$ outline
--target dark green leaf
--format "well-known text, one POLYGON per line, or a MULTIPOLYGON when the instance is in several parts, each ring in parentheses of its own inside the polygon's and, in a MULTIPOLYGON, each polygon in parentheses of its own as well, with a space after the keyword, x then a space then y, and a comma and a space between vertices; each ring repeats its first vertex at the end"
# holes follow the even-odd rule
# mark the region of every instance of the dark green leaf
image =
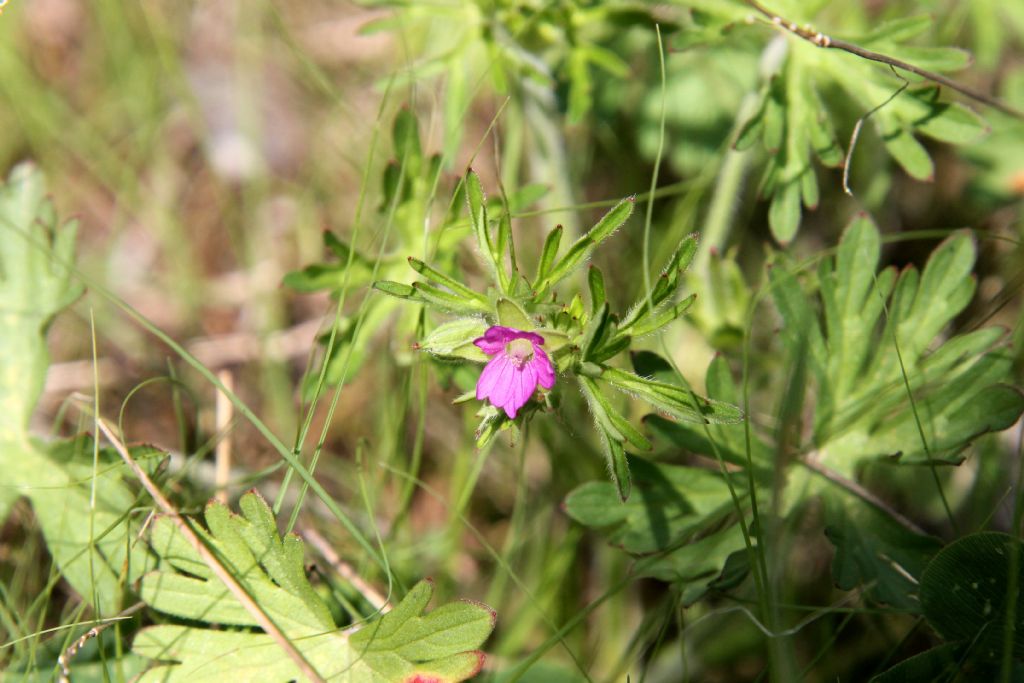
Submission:
POLYGON ((917 584, 928 561, 941 548, 938 539, 914 533, 904 528, 865 503, 846 494, 842 496, 831 495, 825 499, 825 533, 836 549, 832 564, 832 577, 837 586, 844 590, 852 590, 861 585, 874 599, 898 608, 916 611, 920 608, 917 596, 917 584))
POLYGON ((1011 585, 1016 586, 1016 617, 1014 622, 1013 653, 1016 658, 1024 657, 1024 556, 1020 541, 1006 534, 993 532, 980 532, 968 535, 952 543, 936 555, 926 568, 921 578, 920 595, 921 607, 930 625, 949 641, 966 641, 972 643, 972 650, 982 657, 993 660, 1002 654, 1011 585), (1014 566, 1015 575, 1010 574, 1011 562, 1014 566))

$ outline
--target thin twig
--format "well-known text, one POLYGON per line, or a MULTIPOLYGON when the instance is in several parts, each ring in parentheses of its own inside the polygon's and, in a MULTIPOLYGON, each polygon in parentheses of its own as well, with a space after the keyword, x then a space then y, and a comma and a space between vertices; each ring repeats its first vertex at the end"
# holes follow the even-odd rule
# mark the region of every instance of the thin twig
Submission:
POLYGON ((890 66, 894 75, 902 81, 901 87, 895 91, 885 100, 871 109, 859 118, 854 127, 848 147, 846 157, 843 164, 842 183, 842 187, 845 193, 850 197, 854 197, 854 194, 850 188, 849 183, 849 174, 853 156, 863 125, 871 116, 893 101, 909 87, 910 82, 898 74, 894 68, 890 66))
POLYGON ((238 582, 230 572, 203 542, 130 454, 105 421, 97 417, 97 425, 165 515, 174 523, 182 535, 214 573, 267 634, 278 644, 306 677, 317 683, 325 683, 325 681, 303 655, 283 633, 262 608, 238 582))
MULTIPOLYGON (((229 427, 233 417, 233 405, 225 392, 217 391, 215 401, 215 416, 216 432, 222 436, 215 446, 215 466, 216 500, 226 505, 229 499, 228 486, 230 481, 232 437, 229 427)), ((233 375, 229 369, 223 369, 218 372, 218 377, 228 392, 234 392, 233 375)))
POLYGON ((808 454, 805 458, 797 460, 804 466, 861 499, 892 519, 907 530, 919 535, 929 535, 923 529, 894 509, 889 504, 855 481, 844 476, 818 461, 815 453, 808 454))
POLYGON ((337 574, 354 586, 371 605, 378 611, 382 613, 390 611, 391 607, 386 598, 370 585, 361 579, 351 566, 341 558, 330 544, 316 529, 310 527, 302 530, 299 535, 316 549, 331 566, 337 574))
POLYGON ((85 644, 90 639, 97 636, 112 625, 127 618, 145 606, 145 602, 139 602, 122 611, 116 616, 90 629, 67 648, 58 658, 58 662, 61 672, 58 678, 58 683, 71 683, 70 661, 85 644))
POLYGON ((890 56, 869 50, 852 43, 831 37, 808 26, 800 26, 770 11, 755 0, 746 0, 747 4, 766 17, 773 25, 785 30, 819 47, 840 50, 856 56, 904 70, 936 83, 947 87, 968 97, 1016 118, 1024 120, 1024 113, 1008 104, 983 92, 962 84, 938 73, 924 69, 890 56))

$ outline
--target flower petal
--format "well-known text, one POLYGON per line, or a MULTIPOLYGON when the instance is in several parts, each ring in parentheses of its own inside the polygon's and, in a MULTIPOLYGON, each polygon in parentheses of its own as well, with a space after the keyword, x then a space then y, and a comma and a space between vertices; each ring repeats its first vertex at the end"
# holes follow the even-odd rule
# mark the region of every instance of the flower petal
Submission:
POLYGON ((529 365, 533 370, 536 375, 538 384, 546 389, 551 389, 555 381, 555 375, 553 366, 549 358, 543 349, 534 344, 534 358, 530 361, 529 365))
POLYGON ((481 374, 478 380, 476 390, 476 399, 482 400, 493 395, 506 370, 510 369, 511 364, 508 357, 503 353, 497 355, 488 362, 481 374))
POLYGON ((529 339, 534 346, 545 343, 543 337, 537 334, 503 326, 490 326, 482 337, 476 339, 472 342, 488 355, 493 355, 502 350, 507 343, 516 339, 529 339))
POLYGON ((516 338, 521 332, 518 330, 501 326, 492 326, 486 330, 482 337, 475 339, 473 343, 479 347, 482 351, 488 355, 493 355, 501 351, 508 342, 516 338))
POLYGON ((510 418, 514 419, 519 409, 527 403, 532 396, 536 388, 537 378, 533 368, 528 364, 515 370, 510 386, 510 390, 508 398, 504 405, 505 412, 510 418))
POLYGON ((498 357, 503 358, 505 362, 503 364, 500 375, 498 375, 487 397, 493 406, 500 407, 505 407, 510 400, 512 393, 512 388, 513 384, 516 380, 517 370, 515 366, 507 356, 501 353, 498 357))

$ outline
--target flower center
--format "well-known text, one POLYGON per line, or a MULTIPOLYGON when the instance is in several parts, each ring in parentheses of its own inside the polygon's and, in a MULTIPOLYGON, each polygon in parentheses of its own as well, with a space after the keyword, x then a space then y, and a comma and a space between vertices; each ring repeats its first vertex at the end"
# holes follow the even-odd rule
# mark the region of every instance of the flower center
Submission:
POLYGON ((532 342, 529 339, 515 339, 508 343, 505 348, 505 355, 509 358, 516 368, 521 368, 532 359, 534 354, 532 342))

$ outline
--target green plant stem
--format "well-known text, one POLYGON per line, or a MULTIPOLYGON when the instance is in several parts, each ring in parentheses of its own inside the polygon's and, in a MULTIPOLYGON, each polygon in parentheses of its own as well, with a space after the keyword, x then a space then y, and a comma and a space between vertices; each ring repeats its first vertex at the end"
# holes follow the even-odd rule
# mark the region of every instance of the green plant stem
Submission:
MULTIPOLYGON (((565 138, 558 122, 563 118, 558 114, 553 94, 550 90, 527 79, 523 86, 523 111, 525 120, 534 140, 535 154, 531 155, 530 174, 532 181, 551 185, 553 190, 544 198, 543 207, 574 206, 573 182, 569 167, 565 138)), ((573 243, 580 234, 579 218, 575 212, 569 212, 562 219, 566 243, 573 243)))
MULTIPOLYGON (((693 263, 694 271, 701 281, 708 281, 708 265, 712 251, 723 252, 728 241, 740 193, 743 186, 751 154, 749 150, 737 150, 730 144, 724 155, 710 203, 693 263)), ((748 93, 743 99, 739 107, 735 125, 730 140, 734 140, 757 107, 758 97, 756 93, 748 93)))
POLYGON ((659 141, 651 177, 646 209, 642 248, 642 267, 645 297, 652 316, 654 312, 654 306, 651 297, 652 289, 650 267, 650 236, 653 213, 654 198, 661 164, 664 152, 666 117, 666 76, 665 61, 660 26, 655 24, 658 50, 661 98, 659 120, 659 141))

